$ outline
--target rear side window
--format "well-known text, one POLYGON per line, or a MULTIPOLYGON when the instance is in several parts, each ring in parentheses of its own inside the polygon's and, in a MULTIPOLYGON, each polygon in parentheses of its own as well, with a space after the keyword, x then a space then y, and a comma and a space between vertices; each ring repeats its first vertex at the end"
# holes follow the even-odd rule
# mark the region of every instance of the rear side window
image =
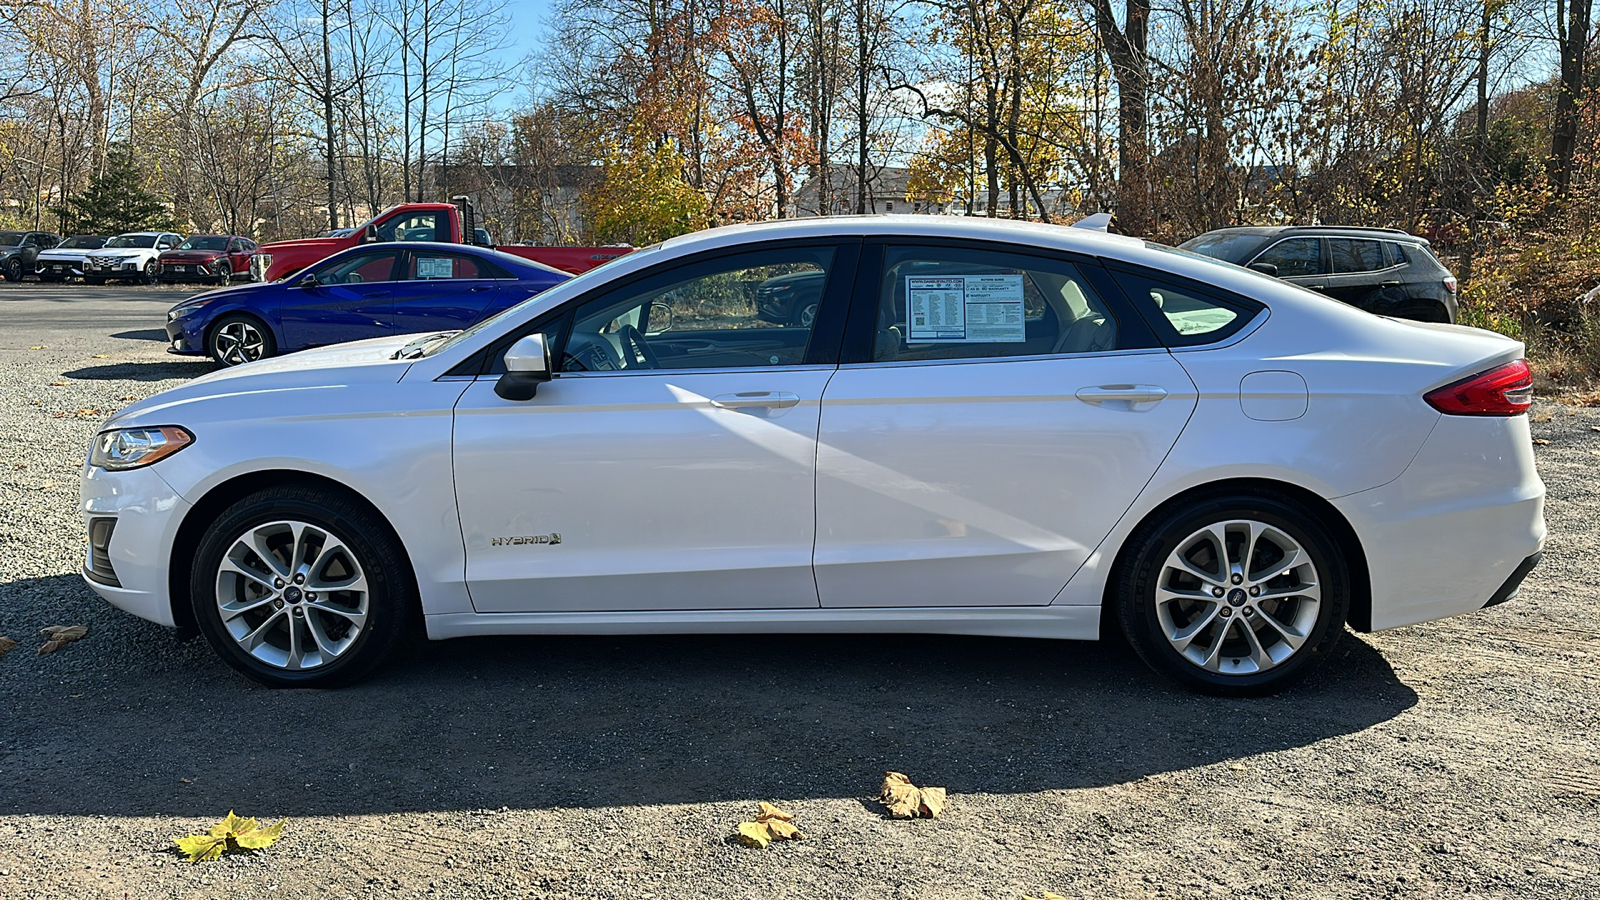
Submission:
POLYGON ((1243 328, 1263 307, 1255 301, 1192 284, 1186 281, 1166 278, 1156 273, 1117 269, 1113 273, 1118 283, 1152 323, 1163 341, 1170 346, 1197 346, 1223 341, 1243 328))
POLYGON ((448 253, 419 252, 411 254, 405 280, 447 280, 509 278, 508 274, 490 262, 473 257, 448 253))
POLYGON ((872 360, 876 362, 990 358, 1102 352, 1119 349, 1118 322, 1078 268, 1068 261, 976 248, 898 246, 888 248, 880 293, 872 360))
POLYGON ((1372 271, 1385 267, 1382 250, 1379 241, 1348 238, 1328 238, 1332 267, 1332 272, 1336 274, 1372 271))
POLYGON ((1267 249, 1252 262, 1272 265, 1277 267, 1277 277, 1291 277, 1323 274, 1320 238, 1292 238, 1280 242, 1267 249))
POLYGON ((1401 265, 1408 264, 1410 261, 1404 246, 1395 242, 1386 242, 1386 246, 1389 251, 1391 259, 1395 265, 1401 265))

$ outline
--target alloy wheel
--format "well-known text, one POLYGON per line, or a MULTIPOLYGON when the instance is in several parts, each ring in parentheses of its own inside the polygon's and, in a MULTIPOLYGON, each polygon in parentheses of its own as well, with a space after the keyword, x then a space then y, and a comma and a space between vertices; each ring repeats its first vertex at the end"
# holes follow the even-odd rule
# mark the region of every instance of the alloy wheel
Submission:
POLYGON ((1305 645, 1317 623, 1322 600, 1318 571, 1309 552, 1283 530, 1256 520, 1233 520, 1209 524, 1180 541, 1162 565, 1155 591, 1157 621, 1164 636, 1181 657, 1200 669, 1220 675, 1253 675, 1283 665, 1305 645))
POLYGON ((339 659, 353 647, 367 626, 370 596, 366 574, 351 548, 330 530, 302 521, 281 519, 254 526, 232 540, 216 572, 215 600, 222 626, 243 651, 264 664, 287 672, 321 668, 339 659))
POLYGON ((231 366, 259 360, 264 356, 266 343, 263 335, 259 328, 247 321, 235 320, 223 324, 219 329, 214 339, 218 358, 226 365, 231 366))

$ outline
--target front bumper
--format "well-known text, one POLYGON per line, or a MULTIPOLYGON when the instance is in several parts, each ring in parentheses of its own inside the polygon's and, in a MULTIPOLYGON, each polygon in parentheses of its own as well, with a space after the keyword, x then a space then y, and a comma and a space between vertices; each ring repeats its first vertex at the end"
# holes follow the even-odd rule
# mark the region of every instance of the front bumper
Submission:
POLYGON ((82 262, 55 260, 37 260, 35 267, 35 274, 41 277, 54 278, 82 277, 82 262))
POLYGON ((202 323, 197 320, 192 322, 186 319, 169 320, 165 326, 168 342, 167 353, 179 355, 205 355, 204 336, 202 323))
POLYGON ((95 265, 91 262, 85 262, 82 271, 83 277, 92 277, 112 279, 119 279, 140 278, 144 277, 143 264, 136 260, 131 260, 106 266, 95 265))
POLYGON ((91 519, 115 518, 115 525, 101 559, 92 558, 95 551, 86 539, 82 574, 89 587, 113 605, 142 618, 167 626, 175 626, 168 580, 168 564, 177 528, 191 507, 155 470, 156 466, 117 472, 84 466, 81 477, 80 511, 87 531, 91 519), (114 573, 114 579, 105 578, 106 566, 114 573))

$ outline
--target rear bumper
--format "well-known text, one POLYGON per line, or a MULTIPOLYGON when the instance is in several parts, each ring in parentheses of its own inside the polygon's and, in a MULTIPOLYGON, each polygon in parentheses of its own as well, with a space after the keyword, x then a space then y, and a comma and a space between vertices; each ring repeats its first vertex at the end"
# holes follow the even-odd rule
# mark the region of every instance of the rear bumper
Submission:
POLYGON ((1484 608, 1501 604, 1517 597, 1520 592, 1520 586, 1524 579, 1541 560, 1543 555, 1541 550, 1529 556, 1519 565, 1489 600, 1485 603, 1484 608))
POLYGON ((1387 485, 1332 500, 1356 531, 1366 554, 1372 594, 1371 628, 1381 630, 1471 612, 1510 598, 1541 552, 1546 531, 1543 515, 1544 487, 1535 470, 1527 416, 1504 418, 1443 417, 1405 472, 1387 485))

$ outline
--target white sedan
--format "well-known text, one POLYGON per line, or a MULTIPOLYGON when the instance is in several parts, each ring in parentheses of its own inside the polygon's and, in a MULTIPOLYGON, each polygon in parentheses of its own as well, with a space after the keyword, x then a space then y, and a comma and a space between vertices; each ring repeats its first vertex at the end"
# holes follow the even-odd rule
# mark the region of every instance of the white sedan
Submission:
POLYGON ((267 685, 343 684, 368 672, 418 626, 434 639, 476 635, 728 632, 908 632, 1095 640, 1108 618, 1152 667, 1200 691, 1248 695, 1282 688, 1327 657, 1345 629, 1385 629, 1476 610, 1508 599, 1539 558, 1545 531, 1527 418, 1531 383, 1521 344, 1482 330, 1383 319, 1266 276, 1135 239, 1080 229, 962 218, 862 217, 782 222, 705 231, 627 255, 465 331, 371 339, 219 371, 131 406, 104 424, 81 475, 88 542, 83 576, 110 603, 161 624, 201 632, 232 667, 267 685), (756 287, 810 280, 821 300, 812 321, 774 324, 755 315, 756 287))

